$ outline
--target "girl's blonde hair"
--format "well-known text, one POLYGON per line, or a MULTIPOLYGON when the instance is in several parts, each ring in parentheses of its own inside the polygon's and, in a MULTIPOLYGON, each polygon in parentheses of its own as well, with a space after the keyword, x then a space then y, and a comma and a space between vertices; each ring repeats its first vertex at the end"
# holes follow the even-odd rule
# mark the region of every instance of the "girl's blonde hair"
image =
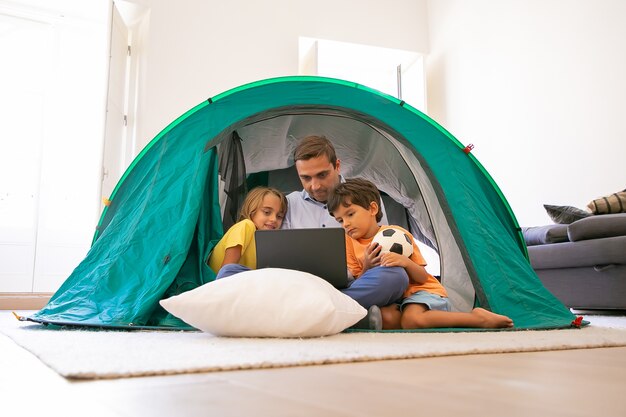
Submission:
POLYGON ((284 194, 275 188, 261 186, 254 188, 248 192, 240 210, 239 221, 246 219, 251 219, 254 214, 260 207, 265 196, 269 194, 272 194, 279 198, 280 201, 282 214, 286 214, 288 206, 287 200, 284 194))

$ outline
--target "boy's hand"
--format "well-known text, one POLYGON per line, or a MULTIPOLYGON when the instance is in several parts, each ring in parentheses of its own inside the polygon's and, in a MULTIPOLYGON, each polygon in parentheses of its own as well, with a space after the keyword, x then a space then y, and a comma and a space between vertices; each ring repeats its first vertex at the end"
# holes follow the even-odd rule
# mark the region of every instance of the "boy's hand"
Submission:
POLYGON ((382 249, 378 243, 371 243, 365 250, 363 266, 363 273, 367 270, 380 265, 381 263, 381 255, 380 253, 382 249))
POLYGON ((405 268, 412 262, 408 257, 392 252, 381 254, 380 259, 380 265, 387 267, 393 267, 397 266, 405 268))
POLYGON ((423 284, 428 280, 429 274, 424 267, 414 262, 410 258, 396 253, 390 252, 381 255, 380 265, 386 267, 401 267, 405 269, 409 277, 409 282, 415 284, 423 284))

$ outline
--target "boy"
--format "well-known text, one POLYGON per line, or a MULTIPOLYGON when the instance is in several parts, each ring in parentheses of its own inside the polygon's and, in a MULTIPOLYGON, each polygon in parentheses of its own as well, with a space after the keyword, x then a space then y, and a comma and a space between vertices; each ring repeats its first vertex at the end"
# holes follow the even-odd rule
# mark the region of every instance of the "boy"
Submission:
POLYGON ((348 268, 354 277, 358 279, 364 274, 390 273, 389 268, 395 268, 390 272, 408 275, 409 285, 398 304, 394 304, 381 308, 383 329, 403 329, 449 327, 510 328, 514 325, 510 318, 490 312, 481 308, 475 308, 470 312, 452 312, 445 288, 431 275, 424 268, 425 262, 412 238, 413 254, 409 257, 394 253, 381 254, 381 248, 376 244, 370 244, 378 231, 390 226, 378 226, 377 222, 380 217, 380 195, 373 183, 364 179, 356 178, 347 180, 335 188, 328 200, 328 210, 343 227, 347 233, 346 248, 348 268))

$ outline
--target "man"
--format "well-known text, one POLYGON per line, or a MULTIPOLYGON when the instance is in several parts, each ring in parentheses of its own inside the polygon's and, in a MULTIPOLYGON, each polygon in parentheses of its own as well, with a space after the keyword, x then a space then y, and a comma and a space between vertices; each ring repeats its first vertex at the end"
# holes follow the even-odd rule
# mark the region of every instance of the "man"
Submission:
MULTIPOLYGON (((337 158, 334 146, 325 136, 308 136, 301 140, 294 151, 294 161, 298 175, 303 187, 303 191, 294 191, 287 196, 289 209, 283 223, 282 228, 305 228, 342 227, 328 212, 326 204, 329 194, 343 179, 340 173, 341 161, 337 158)), ((382 224, 388 224, 386 215, 383 208, 382 224)))
MULTIPOLYGON (((287 197, 289 208, 283 222, 283 228, 305 228, 342 227, 329 212, 327 206, 328 197, 332 191, 344 179, 340 174, 340 161, 336 155, 335 149, 331 142, 323 136, 308 136, 301 140, 294 152, 294 161, 303 190, 290 193, 287 197)), ((341 291, 369 310, 367 317, 353 327, 361 328, 382 329, 382 320, 379 308, 393 303, 401 297, 408 284, 408 279, 399 275, 394 277, 370 276, 360 278, 351 282, 350 286, 341 291)), ((382 224, 389 224, 383 209, 382 224)))

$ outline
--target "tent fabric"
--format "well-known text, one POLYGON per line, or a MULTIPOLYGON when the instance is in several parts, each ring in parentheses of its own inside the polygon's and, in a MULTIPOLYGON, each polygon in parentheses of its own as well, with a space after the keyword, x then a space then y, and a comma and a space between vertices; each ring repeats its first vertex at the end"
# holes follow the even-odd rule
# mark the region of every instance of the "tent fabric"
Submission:
POLYGON ((203 261, 223 233, 223 211, 228 201, 227 192, 241 195, 242 176, 270 182, 293 165, 292 153, 298 139, 308 134, 324 134, 334 142, 345 177, 361 176, 372 180, 382 191, 406 208, 412 233, 439 250, 442 281, 456 310, 467 311, 477 304, 513 319, 517 328, 568 328, 575 316, 544 288, 528 262, 525 244, 512 211, 492 178, 471 153, 464 152, 464 146, 432 119, 399 100, 354 83, 334 79, 301 76, 264 80, 232 89, 198 105, 170 124, 138 155, 115 188, 98 225, 91 250, 44 308, 27 319, 44 323, 85 325, 89 326, 187 328, 183 322, 165 313, 157 301, 213 280, 214 275, 203 261), (227 183, 220 173, 218 155, 229 154, 224 147, 240 145, 245 165, 234 168, 235 175, 227 183))
POLYGON ((219 159, 218 170, 220 176, 223 180, 224 186, 225 201, 223 205, 223 229, 227 230, 238 221, 238 209, 243 201, 247 192, 246 181, 246 169, 240 137, 237 132, 233 132, 232 137, 224 141, 218 154, 219 159))

